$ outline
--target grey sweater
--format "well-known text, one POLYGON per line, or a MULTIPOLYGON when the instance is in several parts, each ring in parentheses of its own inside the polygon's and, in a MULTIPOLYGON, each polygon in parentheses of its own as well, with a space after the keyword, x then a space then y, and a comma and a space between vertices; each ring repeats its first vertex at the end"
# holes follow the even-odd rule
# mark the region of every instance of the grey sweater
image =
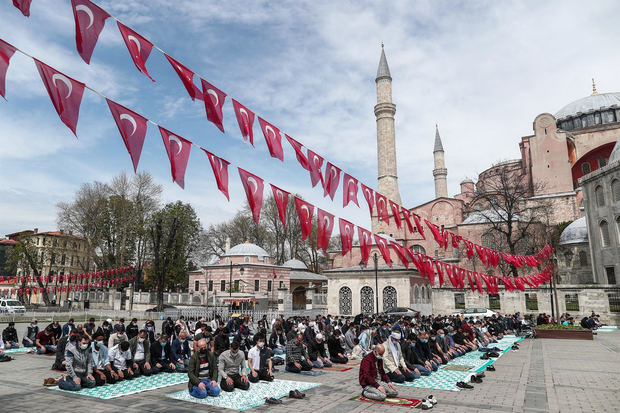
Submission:
POLYGON ((220 376, 224 379, 231 375, 238 375, 247 376, 245 355, 242 351, 238 351, 234 356, 230 350, 226 350, 220 354, 218 361, 218 372, 220 376))
POLYGON ((79 346, 79 342, 77 345, 73 342, 68 342, 66 348, 65 353, 66 369, 69 377, 74 378, 81 376, 92 375, 92 353, 89 345, 84 351, 79 346))

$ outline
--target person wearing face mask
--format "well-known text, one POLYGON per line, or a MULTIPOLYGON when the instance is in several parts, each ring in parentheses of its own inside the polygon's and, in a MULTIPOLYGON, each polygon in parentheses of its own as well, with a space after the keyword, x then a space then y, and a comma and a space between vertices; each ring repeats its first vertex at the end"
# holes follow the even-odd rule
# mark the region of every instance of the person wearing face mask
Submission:
POLYGON ((152 343, 156 342, 155 335, 155 324, 153 320, 149 318, 145 324, 144 328, 146 329, 149 342, 152 343))
POLYGON ((191 396, 199 399, 203 399, 207 397, 217 397, 221 393, 217 383, 218 375, 218 369, 214 353, 208 350, 206 341, 202 339, 197 342, 198 350, 193 354, 189 362, 188 375, 189 380, 188 385, 189 392, 191 396))
POLYGON ((416 345, 416 350, 419 356, 425 363, 424 365, 428 370, 437 371, 441 361, 437 361, 430 348, 428 341, 428 333, 425 331, 421 331, 419 335, 419 339, 416 345))
POLYGON ((333 365, 328 358, 326 353, 325 344, 323 340, 323 336, 321 333, 317 333, 313 341, 308 343, 307 346, 309 359, 315 368, 331 367, 333 365))
POLYGON ((219 356, 218 363, 218 372, 220 377, 221 375, 220 387, 223 391, 232 392, 236 388, 243 390, 249 390, 250 384, 246 371, 246 361, 244 355, 239 349, 238 342, 234 341, 230 344, 230 349, 225 351, 219 356))
MULTIPOLYGON (((177 338, 173 340, 171 349, 172 353, 172 357, 178 372, 186 372, 189 366, 190 362, 190 349, 189 344, 186 338, 186 334, 184 330, 180 330, 180 332, 177 338)), ((199 350, 199 343, 203 341, 206 342, 206 339, 199 339, 198 341, 194 341, 194 345, 196 346, 195 352, 199 350)))
POLYGON ((352 325, 347 331, 344 336, 344 342, 347 352, 351 352, 355 346, 354 340, 357 338, 356 333, 356 326, 352 325))
POLYGON ((131 363, 131 353, 129 349, 130 345, 128 341, 124 341, 109 349, 108 355, 112 369, 118 376, 118 381, 125 380, 130 380, 136 377, 134 372, 129 363, 131 363))
POLYGON ((253 338, 256 340, 256 344, 252 347, 248 353, 248 366, 250 369, 250 373, 248 377, 249 381, 256 384, 259 380, 269 381, 273 381, 274 377, 272 371, 272 359, 269 357, 270 351, 265 345, 265 334, 259 333, 253 338))
POLYGON ((303 341, 303 335, 299 332, 294 339, 287 342, 286 351, 286 371, 293 373, 298 373, 302 371, 307 371, 312 370, 312 365, 308 361, 308 357, 303 341))
POLYGON ((93 372, 92 374, 95 380, 97 386, 102 386, 106 384, 115 384, 119 376, 112 370, 108 354, 108 350, 104 343, 103 335, 100 334, 95 336, 94 340, 91 344, 91 348, 93 368, 93 372))
POLYGON ((348 363, 348 358, 345 356, 346 350, 342 347, 340 339, 341 333, 339 329, 335 329, 331 337, 327 340, 328 350, 330 355, 330 359, 333 363, 344 364, 348 363))
POLYGON ((116 345, 123 341, 128 341, 127 335, 125 334, 125 330, 123 325, 119 325, 118 328, 117 332, 110 335, 108 342, 108 348, 111 348, 116 345))
POLYGON ((58 341, 62 335, 62 327, 57 320, 55 320, 50 324, 49 323, 48 327, 54 336, 55 340, 58 341))
POLYGON ((247 359, 249 350, 251 349, 251 342, 249 336, 249 330, 246 328, 241 328, 238 332, 233 339, 233 341, 238 342, 240 351, 244 354, 244 358, 247 359))
POLYGON ((75 342, 69 342, 65 351, 65 357, 67 373, 64 379, 59 381, 58 386, 61 390, 78 391, 82 388, 92 388, 96 386, 96 382, 93 376, 92 352, 89 343, 89 338, 82 333, 75 342))
POLYGON ((384 346, 385 349, 384 354, 384 366, 387 371, 387 375, 390 379, 392 381, 396 383, 403 383, 406 381, 414 381, 414 376, 411 371, 407 366, 404 359, 400 344, 401 332, 397 330, 393 330, 384 346))
POLYGON ((27 328, 22 339, 22 344, 26 347, 35 347, 36 338, 39 332, 38 323, 36 319, 33 319, 30 324, 27 328))
POLYGON ((56 342, 54 336, 52 332, 49 328, 44 329, 46 330, 41 331, 37 334, 36 339, 37 354, 56 353, 56 342))
POLYGON ((2 339, 4 342, 6 350, 7 349, 15 348, 19 348, 18 340, 18 336, 17 332, 15 328, 15 323, 11 321, 8 323, 8 327, 2 331, 2 339))
POLYGON ((425 364, 419 357, 415 349, 417 340, 417 336, 413 333, 409 333, 406 339, 405 343, 402 344, 401 349, 403 353, 403 358, 408 369, 410 370, 414 377, 414 379, 418 379, 422 376, 426 376, 430 375, 430 370, 427 370, 424 364, 425 364))
POLYGON ((168 341, 168 335, 162 334, 158 341, 152 343, 150 351, 151 360, 154 368, 158 369, 158 371, 171 372, 176 371, 176 366, 172 359, 171 345, 168 341))
POLYGON ((366 355, 361 361, 359 373, 359 382, 362 388, 362 397, 372 400, 379 401, 383 401, 388 397, 395 397, 399 394, 384 369, 383 356, 385 352, 385 346, 380 344, 375 347, 373 351, 366 355))
POLYGON ((56 347, 55 363, 51 366, 53 370, 66 371, 65 363, 66 365, 65 354, 66 348, 68 343, 71 342, 75 343, 75 342, 81 334, 77 330, 73 330, 68 336, 64 336, 57 342, 56 347))
POLYGON ((148 333, 143 329, 139 331, 137 336, 128 341, 131 355, 131 360, 130 365, 131 365, 136 377, 141 375, 148 376, 159 373, 159 369, 151 364, 151 347, 146 338, 148 333))
POLYGON ((437 333, 435 330, 431 330, 429 336, 429 347, 435 359, 439 358, 439 362, 446 365, 449 359, 440 346, 439 342, 444 340, 437 340, 437 333))
POLYGON ((274 333, 272 333, 269 339, 269 346, 275 355, 281 355, 285 354, 286 348, 286 339, 283 333, 282 327, 277 326, 274 333))
POLYGON ((218 357, 225 351, 227 351, 230 347, 230 342, 229 331, 227 327, 223 327, 220 334, 217 335, 214 342, 215 356, 218 357))
POLYGON ((90 338, 92 338, 95 333, 97 329, 95 322, 95 318, 91 317, 87 323, 85 323, 84 327, 84 331, 86 335, 90 338))
POLYGON ((126 328, 126 332, 128 340, 130 340, 137 336, 139 331, 139 328, 137 324, 137 318, 133 318, 129 324, 126 328))

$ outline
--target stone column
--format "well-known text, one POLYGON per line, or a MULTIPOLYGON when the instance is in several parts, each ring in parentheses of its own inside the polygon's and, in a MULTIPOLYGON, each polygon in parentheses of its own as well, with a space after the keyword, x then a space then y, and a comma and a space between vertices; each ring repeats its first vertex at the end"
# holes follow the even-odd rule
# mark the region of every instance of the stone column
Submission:
POLYGON ((283 288, 278 288, 278 312, 283 313, 286 311, 287 291, 288 291, 286 288, 282 287, 283 288))
POLYGON ((315 290, 312 282, 310 282, 308 288, 307 288, 305 293, 306 297, 306 310, 310 310, 313 309, 313 302, 315 290))

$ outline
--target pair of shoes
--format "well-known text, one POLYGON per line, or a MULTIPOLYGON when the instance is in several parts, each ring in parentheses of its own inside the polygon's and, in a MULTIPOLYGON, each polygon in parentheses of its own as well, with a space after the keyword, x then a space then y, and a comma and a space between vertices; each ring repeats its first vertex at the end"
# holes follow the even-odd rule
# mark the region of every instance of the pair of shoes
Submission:
POLYGON ((467 383, 461 381, 456 383, 456 386, 463 389, 472 389, 475 387, 467 383))
POLYGON ((271 397, 269 398, 265 398, 265 402, 268 404, 274 405, 277 404, 282 404, 282 400, 278 399, 276 399, 271 397))
POLYGON ((48 387, 57 386, 59 381, 58 379, 51 378, 47 378, 43 380, 43 386, 48 387))
POLYGON ((423 399, 420 404, 420 408, 423 410, 427 410, 432 409, 434 405, 429 400, 425 399, 423 399))
POLYGON ((481 371, 482 372, 478 372, 474 375, 476 375, 476 377, 483 378, 485 377, 485 373, 481 371))
POLYGON ((437 404, 438 402, 436 398, 432 395, 432 394, 428 396, 426 400, 430 402, 433 406, 437 404))
POLYGON ((499 353, 495 352, 491 352, 487 353, 489 357, 494 358, 498 358, 500 356, 499 353))
POLYGON ((489 371, 494 371, 497 369, 492 365, 490 365, 486 367, 486 370, 489 371))
POLYGON ((475 375, 472 375, 471 380, 471 382, 476 383, 481 383, 483 382, 482 378, 479 377, 475 375))
POLYGON ((489 360, 490 358, 489 353, 487 353, 483 354, 480 358, 482 360, 489 360))
POLYGON ((289 392, 289 396, 290 398, 301 399, 305 398, 305 394, 300 392, 297 390, 292 390, 289 392))

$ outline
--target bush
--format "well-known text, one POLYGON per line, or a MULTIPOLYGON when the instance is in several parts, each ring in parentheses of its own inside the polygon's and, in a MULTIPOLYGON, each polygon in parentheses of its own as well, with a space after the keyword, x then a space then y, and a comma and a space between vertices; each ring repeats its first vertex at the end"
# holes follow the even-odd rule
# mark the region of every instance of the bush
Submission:
POLYGON ((566 330, 583 331, 587 331, 587 330, 578 325, 571 325, 551 324, 542 324, 544 325, 539 325, 535 327, 535 329, 540 330, 566 330))

